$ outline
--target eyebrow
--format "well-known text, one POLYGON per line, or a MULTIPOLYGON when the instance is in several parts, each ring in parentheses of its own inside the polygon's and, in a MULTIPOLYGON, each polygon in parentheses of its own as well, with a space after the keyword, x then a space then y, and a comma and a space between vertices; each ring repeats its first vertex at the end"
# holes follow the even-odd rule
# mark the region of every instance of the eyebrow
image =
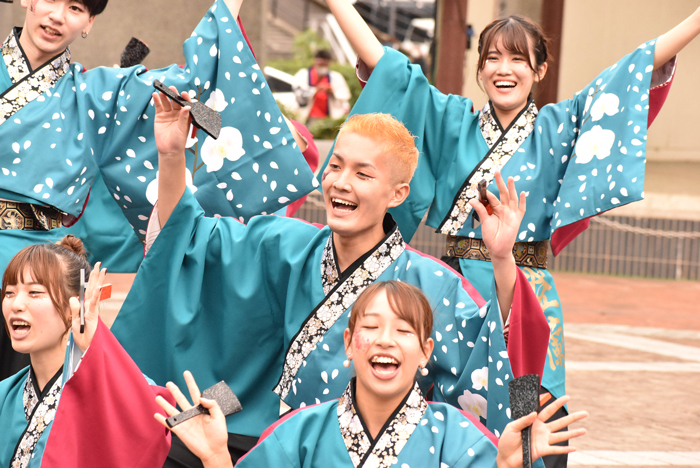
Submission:
MULTIPOLYGON (((360 168, 367 168, 377 170, 375 166, 370 163, 364 162, 360 162, 353 164, 356 166, 360 168)), ((345 162, 345 159, 341 156, 335 152, 330 156, 336 158, 340 160, 340 162, 345 162)))

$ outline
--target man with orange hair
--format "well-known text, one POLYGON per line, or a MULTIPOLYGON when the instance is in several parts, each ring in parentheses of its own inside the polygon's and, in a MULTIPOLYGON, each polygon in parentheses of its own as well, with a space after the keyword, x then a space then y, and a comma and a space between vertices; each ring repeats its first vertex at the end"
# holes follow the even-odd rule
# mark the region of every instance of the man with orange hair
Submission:
MULTIPOLYGON (((344 123, 322 180, 328 226, 315 226, 296 219, 257 215, 246 226, 232 218, 207 218, 185 185, 184 151, 187 129, 187 112, 161 95, 153 95, 158 116, 155 131, 160 167, 159 200, 149 222, 147 255, 112 330, 144 373, 160 383, 171 380, 182 386, 181 372, 188 368, 205 388, 224 379, 239 397, 244 411, 228 419, 229 445, 243 439, 253 442, 279 415, 281 407, 297 408, 340 397, 353 375, 346 366, 343 335, 356 296, 375 281, 400 280, 425 290, 435 314, 433 336, 437 349, 430 361, 421 363, 419 379, 426 393, 433 386, 433 399, 447 402, 478 415, 497 435, 510 420, 508 381, 525 373, 542 373, 549 330, 534 294, 515 265, 511 251, 525 207, 524 196, 518 199, 512 179, 507 186, 500 177, 501 201, 491 194, 492 216, 481 204, 475 207, 482 217, 486 241, 495 258, 492 302, 486 302, 466 280, 441 262, 409 248, 387 210, 405 201, 419 156, 411 135, 397 120, 386 114, 358 115, 344 123), (503 323, 510 323, 509 344, 504 341, 503 323), (521 340, 521 327, 528 327, 529 341, 521 340)), ((378 381, 402 365, 400 357, 375 356, 370 364, 375 368, 378 381)), ((259 167, 263 179, 275 169, 259 167)))

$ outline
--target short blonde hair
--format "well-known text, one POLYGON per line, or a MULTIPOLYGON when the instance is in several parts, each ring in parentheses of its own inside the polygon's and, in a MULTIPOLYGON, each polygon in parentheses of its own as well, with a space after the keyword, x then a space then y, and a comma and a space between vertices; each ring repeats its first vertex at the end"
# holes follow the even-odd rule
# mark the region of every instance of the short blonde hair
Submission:
POLYGON ((389 114, 379 113, 371 113, 369 114, 357 114, 352 116, 343 123, 340 129, 338 137, 348 132, 371 138, 375 140, 382 145, 384 150, 390 158, 390 164, 394 169, 392 177, 400 183, 410 183, 418 163, 419 153, 415 145, 414 137, 402 123, 389 114))

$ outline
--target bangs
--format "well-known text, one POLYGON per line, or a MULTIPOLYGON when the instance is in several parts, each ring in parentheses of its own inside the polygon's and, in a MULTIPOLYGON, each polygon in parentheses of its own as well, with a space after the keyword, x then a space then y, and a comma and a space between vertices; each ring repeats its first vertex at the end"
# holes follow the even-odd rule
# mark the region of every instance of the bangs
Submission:
POLYGON ((45 287, 54 306, 66 324, 70 324, 70 315, 66 312, 69 304, 69 297, 62 284, 61 279, 64 268, 58 256, 49 250, 43 245, 32 245, 24 249, 12 258, 3 275, 2 286, 2 298, 4 298, 8 286, 15 286, 21 283, 34 282, 45 287), (24 277, 27 268, 31 278, 24 277))
POLYGON ((508 17, 495 20, 483 30, 479 38, 478 50, 479 54, 477 73, 484 68, 489 50, 495 49, 499 39, 506 51, 524 56, 533 72, 537 72, 537 67, 545 63, 547 59, 547 40, 538 26, 527 19, 518 15, 508 17))
POLYGON ((410 183, 418 163, 419 154, 415 144, 415 138, 404 125, 391 115, 382 113, 371 113, 369 114, 356 114, 348 118, 341 126, 338 137, 346 133, 355 133, 362 136, 373 139, 381 145, 383 149, 390 157, 390 163, 392 167, 392 176, 401 183, 410 183))
POLYGON ((73 0, 84 6, 88 11, 91 16, 96 16, 100 14, 104 11, 107 5, 108 0, 73 0))
POLYGON ((352 334, 358 318, 364 316, 367 307, 374 297, 381 291, 385 291, 391 310, 396 316, 405 321, 415 330, 419 338, 419 341, 422 347, 432 332, 433 320, 433 313, 429 301, 419 288, 406 283, 391 280, 391 281, 374 283, 361 293, 353 306, 348 326, 352 334))
POLYGON ((497 43, 499 38, 502 40, 503 47, 509 52, 522 55, 530 61, 530 57, 528 39, 527 35, 524 30, 513 22, 507 22, 498 31, 494 31, 492 42, 497 43))
POLYGON ((398 283, 390 282, 385 289, 390 307, 395 314, 401 319, 409 323, 418 334, 419 338, 419 342, 423 345, 432 332, 433 318, 432 310, 428 301, 424 294, 416 287, 404 283, 396 282, 398 283))

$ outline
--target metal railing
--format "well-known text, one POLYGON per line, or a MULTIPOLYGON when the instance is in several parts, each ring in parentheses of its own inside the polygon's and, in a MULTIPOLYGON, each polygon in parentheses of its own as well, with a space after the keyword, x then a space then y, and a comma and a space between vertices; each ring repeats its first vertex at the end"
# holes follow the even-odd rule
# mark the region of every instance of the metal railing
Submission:
MULTIPOLYGON (((599 216, 591 219, 590 228, 581 234, 556 257, 550 253, 549 267, 550 271, 560 271, 679 280, 700 280, 700 221, 676 220, 619 216, 599 216)), ((413 248, 438 258, 444 255, 445 237, 422 223, 410 243, 413 248)), ((313 192, 295 216, 313 223, 326 224, 325 210, 321 196, 318 192, 313 192)))

